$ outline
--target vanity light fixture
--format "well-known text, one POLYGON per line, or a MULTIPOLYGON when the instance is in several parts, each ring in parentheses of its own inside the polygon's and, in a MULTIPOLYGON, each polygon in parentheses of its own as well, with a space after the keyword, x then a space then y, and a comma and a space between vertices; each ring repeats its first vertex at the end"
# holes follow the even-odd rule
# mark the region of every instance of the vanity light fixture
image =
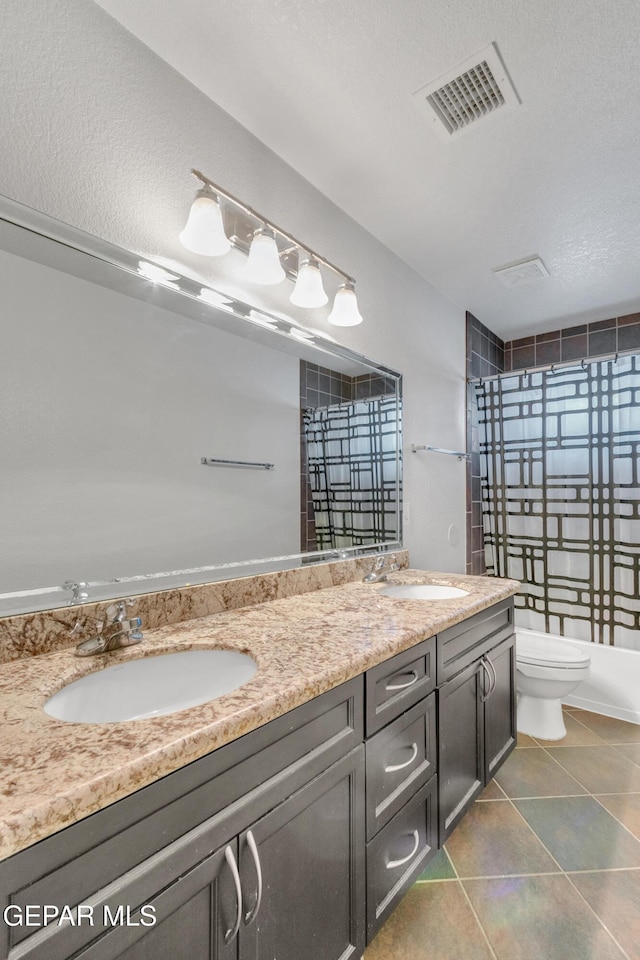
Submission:
POLYGON ((261 227, 256 230, 253 237, 245 270, 245 277, 252 282, 264 285, 273 285, 281 282, 287 277, 280 261, 280 254, 273 231, 261 227))
POLYGON ((312 308, 324 306, 329 300, 324 289, 321 266, 337 275, 342 280, 328 321, 334 325, 349 326, 362 322, 354 291, 354 279, 229 193, 221 188, 198 170, 192 169, 192 173, 202 184, 193 202, 186 225, 180 235, 180 242, 190 251, 204 255, 217 256, 227 253, 233 246, 249 254, 244 276, 256 284, 273 285, 288 277, 295 278, 295 285, 289 300, 297 306, 312 308), (297 253, 298 268, 290 258, 297 253))
POLYGON ((324 289, 322 278, 318 263, 315 259, 307 257, 303 259, 301 255, 295 286, 289 298, 293 304, 302 307, 311 308, 324 306, 328 301, 328 297, 324 289))
POLYGON ((175 282, 180 278, 176 275, 172 274, 155 264, 149 263, 145 261, 139 261, 137 272, 142 276, 151 281, 173 289, 180 290, 179 284, 175 282))
POLYGON ((205 183, 204 187, 197 192, 191 207, 186 224, 179 236, 181 244, 189 250, 195 253, 207 256, 220 256, 226 254, 231 248, 231 244, 225 233, 221 210, 217 196, 209 185, 205 183))
POLYGON ((340 286, 335 296, 333 307, 328 317, 328 323, 338 326, 353 326, 360 323, 364 320, 358 310, 357 301, 353 282, 348 282, 340 286))

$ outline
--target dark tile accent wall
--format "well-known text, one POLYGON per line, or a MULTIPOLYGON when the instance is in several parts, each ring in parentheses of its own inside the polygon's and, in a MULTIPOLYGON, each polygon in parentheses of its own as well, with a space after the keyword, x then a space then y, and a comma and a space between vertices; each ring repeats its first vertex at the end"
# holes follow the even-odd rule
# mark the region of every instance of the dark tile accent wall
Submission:
MULTIPOLYGON (((640 312, 628 315, 574 326, 542 334, 529 336, 506 342, 504 346, 504 371, 519 370, 574 360, 591 359, 599 356, 640 349, 640 312)), ((483 370, 476 375, 487 375, 483 370)))
POLYGON ((317 545, 311 489, 308 476, 305 433, 304 433, 303 410, 312 407, 324 406, 354 399, 355 379, 301 359, 300 366, 300 423, 301 485, 300 506, 301 552, 316 551, 317 545))
MULTIPOLYGON (((480 477, 480 465, 477 414, 473 384, 467 384, 467 449, 471 454, 471 458, 467 461, 466 548, 466 573, 478 575, 486 573, 483 539, 482 511, 480 477)), ((488 376, 503 372, 505 368, 505 343, 471 314, 466 312, 466 370, 467 378, 488 376)))
POLYGON ((316 551, 317 545, 312 498, 307 469, 306 441, 304 431, 303 410, 348 401, 384 396, 395 393, 397 380, 376 374, 366 374, 356 377, 351 377, 309 362, 300 360, 300 420, 301 482, 301 552, 316 551))

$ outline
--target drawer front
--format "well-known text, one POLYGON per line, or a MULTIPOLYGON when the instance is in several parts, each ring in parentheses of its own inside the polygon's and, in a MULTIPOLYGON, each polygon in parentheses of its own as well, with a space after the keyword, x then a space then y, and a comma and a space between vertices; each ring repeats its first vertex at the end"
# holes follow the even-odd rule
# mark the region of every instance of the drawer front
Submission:
POLYGON ((436 638, 432 637, 370 669, 366 674, 366 723, 367 737, 372 735, 430 693, 435 687, 435 650, 436 638))
POLYGON ((436 768, 436 728, 435 693, 432 693, 366 742, 367 824, 367 840, 371 839, 404 805, 433 774, 436 768))
POLYGON ((436 820, 437 776, 434 776, 424 785, 410 802, 406 804, 367 846, 367 942, 369 942, 405 893, 437 851, 437 827, 436 820))
POLYGON ((513 599, 509 598, 490 607, 478 614, 440 633, 437 639, 437 672, 438 684, 445 682, 514 632, 513 617, 513 599))

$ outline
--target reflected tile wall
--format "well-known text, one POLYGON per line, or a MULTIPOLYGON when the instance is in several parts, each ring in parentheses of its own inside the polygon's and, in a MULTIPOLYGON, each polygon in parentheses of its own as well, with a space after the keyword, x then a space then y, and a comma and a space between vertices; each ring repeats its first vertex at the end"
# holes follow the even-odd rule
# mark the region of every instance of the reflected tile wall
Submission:
MULTIPOLYGON (((486 573, 484 552, 480 479, 480 468, 477 415, 473 385, 468 384, 466 417, 467 425, 467 450, 471 452, 471 457, 467 464, 467 502, 466 506, 467 538, 466 573, 480 575, 486 573)), ((466 317, 466 379, 498 374, 505 369, 505 346, 502 340, 468 311, 466 317)))

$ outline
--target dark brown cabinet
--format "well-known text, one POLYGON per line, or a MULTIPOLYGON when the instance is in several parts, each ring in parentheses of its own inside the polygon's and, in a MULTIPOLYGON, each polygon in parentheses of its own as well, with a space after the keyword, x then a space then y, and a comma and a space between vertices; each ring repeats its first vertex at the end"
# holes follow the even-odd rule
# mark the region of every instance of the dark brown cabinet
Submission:
POLYGON ((437 766, 435 670, 436 660, 436 637, 431 637, 370 670, 366 673, 366 724, 368 736, 366 743, 367 893, 367 941, 368 943, 437 850, 437 766))
POLYGON ((0 908, 24 913, 30 905, 36 911, 34 924, 0 924, 0 960, 261 960, 355 960, 515 745, 515 664, 512 603, 505 600, 416 645, 275 720, 0 863, 0 908), (36 923, 43 904, 72 911, 67 923, 36 923))
POLYGON ((344 960, 361 955, 365 945, 365 808, 363 726, 363 679, 359 676, 278 719, 20 853, 0 863, 0 902, 23 914, 30 905, 34 924, 0 925, 0 957, 29 960, 201 960, 289 960, 303 956, 312 960, 344 960), (73 910, 71 923, 38 925, 44 904, 73 910))
POLYGON ((494 775, 516 744, 515 687, 515 638, 513 633, 511 601, 505 601, 447 631, 439 638, 440 671, 445 677, 438 689, 439 843, 440 847, 475 799, 494 775))

